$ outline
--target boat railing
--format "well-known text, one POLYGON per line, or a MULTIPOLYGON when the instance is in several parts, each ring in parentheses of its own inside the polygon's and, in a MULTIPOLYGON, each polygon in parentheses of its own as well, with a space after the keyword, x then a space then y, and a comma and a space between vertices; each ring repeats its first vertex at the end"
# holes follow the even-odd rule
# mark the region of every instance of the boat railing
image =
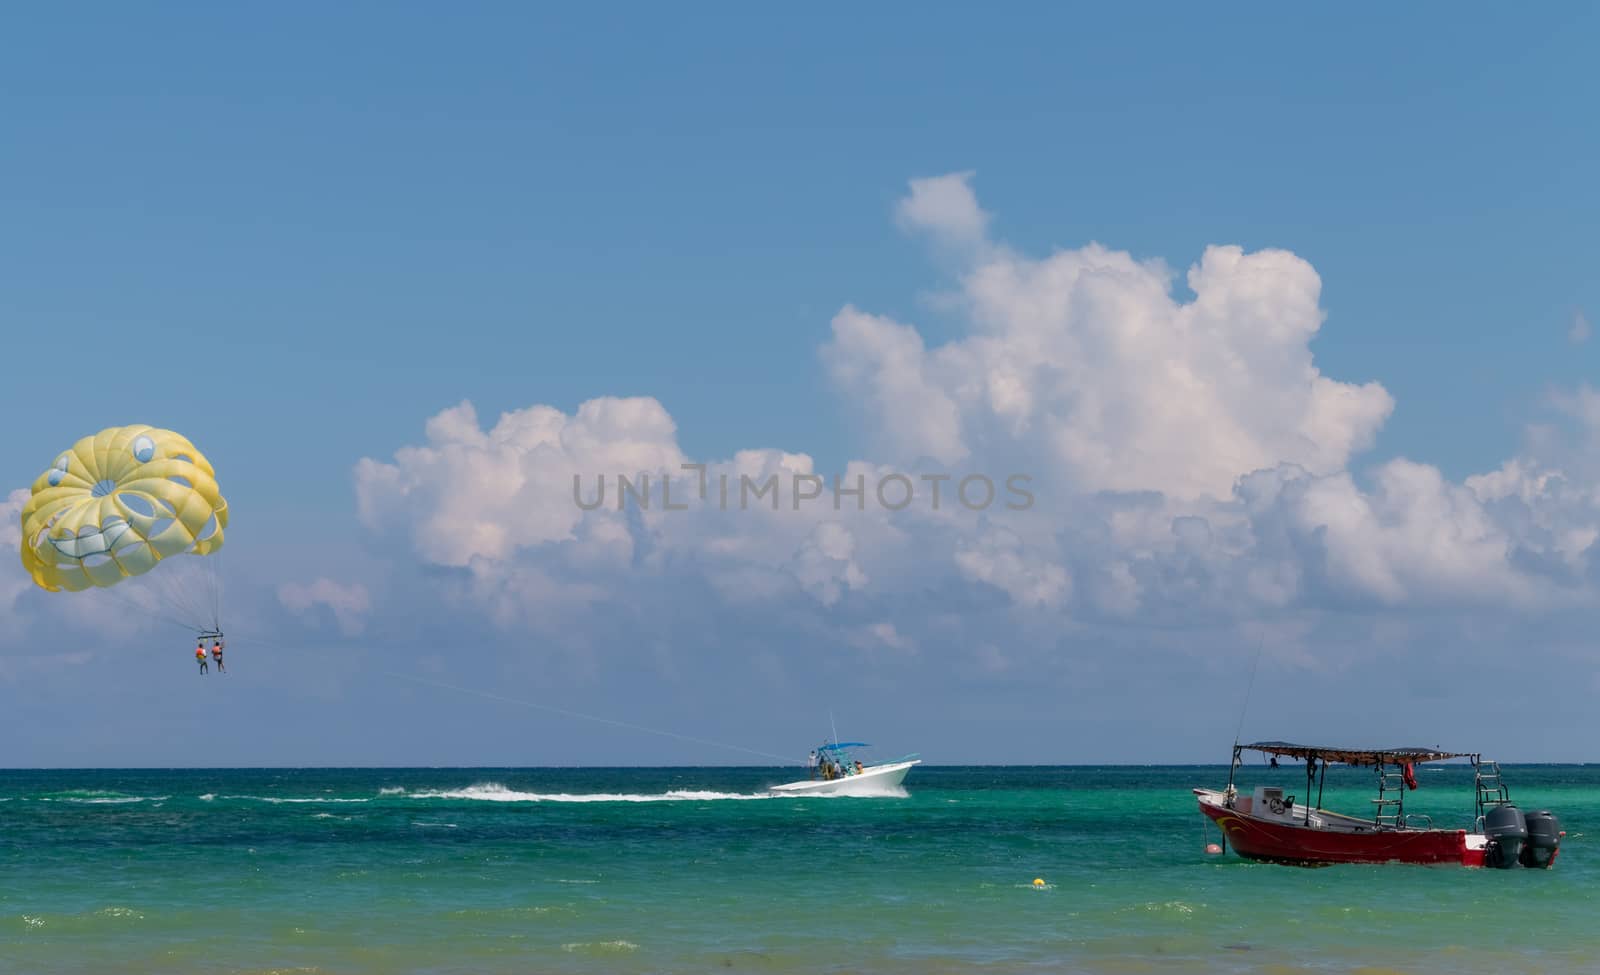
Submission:
POLYGON ((1408 828, 1433 829, 1431 816, 1423 814, 1407 814, 1404 818, 1404 826, 1408 828), (1415 820, 1420 821, 1420 824, 1412 822, 1415 820))

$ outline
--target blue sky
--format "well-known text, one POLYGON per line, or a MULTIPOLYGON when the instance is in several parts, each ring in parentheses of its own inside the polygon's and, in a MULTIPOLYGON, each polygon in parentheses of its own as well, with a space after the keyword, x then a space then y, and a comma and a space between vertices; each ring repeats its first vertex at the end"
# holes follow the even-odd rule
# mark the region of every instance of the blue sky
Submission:
POLYGON ((742 761, 741 757, 384 676, 411 674, 771 752, 803 754, 834 712, 844 733, 939 761, 1203 761, 1225 754, 1257 644, 1265 647, 1249 715, 1263 737, 1427 739, 1532 759, 1590 759, 1573 741, 1593 732, 1597 421, 1584 396, 1598 352, 1574 325, 1599 313, 1593 11, 1582 6, 1342 11, 893 8, 798 20, 727 6, 590 12, 482 4, 462 10, 387 4, 15 14, 0 72, 0 310, 8 345, 6 490, 25 488, 64 446, 105 426, 144 421, 185 432, 216 464, 234 516, 225 556, 236 643, 229 681, 195 685, 181 636, 0 581, 0 697, 18 765, 628 763, 742 761), (761 449, 803 455, 828 476, 857 461, 910 471, 931 453, 950 470, 1033 470, 1042 502, 1027 520, 767 524, 741 514, 571 520, 562 477, 620 460, 727 462, 761 449), (466 400, 485 431, 503 414, 550 406, 602 444, 546 460, 435 441, 458 475, 408 465, 395 451, 429 443, 424 424, 466 400), (1241 268, 1218 320, 1227 356, 1171 339, 1208 246, 1294 257, 1241 268), (1094 301, 1026 281, 1000 296, 975 283, 1086 254, 1091 241, 1127 256, 1094 301), (1050 367, 1021 380, 1031 413, 965 399, 963 380, 1043 350, 1050 367), (1510 689, 1511 728, 1485 729, 1480 692, 1508 653, 1557 682, 1510 689), (1361 395, 1365 414, 1278 422, 1315 400, 1305 363, 1361 395), (1296 488, 1251 508, 1229 485, 1263 469, 1296 488), (478 498, 480 463, 530 476, 523 493, 478 498), (424 526, 473 518, 505 536, 466 548, 424 526), (1169 268, 1170 308, 1129 277, 1149 260, 1169 268), (650 400, 586 425, 581 405, 611 397, 650 400), (1289 289, 1251 298, 1237 283, 1259 273, 1289 289), (1141 354, 1198 385, 1150 382, 1141 354), (357 469, 364 457, 396 471, 392 492, 357 469), (1314 279, 1320 330, 1290 292, 1314 279), (1291 319, 1301 330, 1277 346, 1260 337, 1291 319), (1324 526, 1362 504, 1378 516, 1324 526))

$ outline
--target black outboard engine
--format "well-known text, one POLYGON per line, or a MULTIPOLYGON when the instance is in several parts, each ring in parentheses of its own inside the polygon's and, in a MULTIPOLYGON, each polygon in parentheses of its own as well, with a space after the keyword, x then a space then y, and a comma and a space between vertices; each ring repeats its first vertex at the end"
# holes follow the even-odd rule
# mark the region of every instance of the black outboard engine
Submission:
POLYGON ((1525 815, 1528 838, 1521 850, 1519 860, 1523 866, 1533 868, 1549 868, 1555 858, 1562 833, 1557 818, 1548 810, 1531 811, 1525 815))
POLYGON ((1504 803, 1490 808, 1485 814, 1483 831, 1487 840, 1485 852, 1485 866, 1505 869, 1517 866, 1525 843, 1529 836, 1528 826, 1523 813, 1515 805, 1504 803))

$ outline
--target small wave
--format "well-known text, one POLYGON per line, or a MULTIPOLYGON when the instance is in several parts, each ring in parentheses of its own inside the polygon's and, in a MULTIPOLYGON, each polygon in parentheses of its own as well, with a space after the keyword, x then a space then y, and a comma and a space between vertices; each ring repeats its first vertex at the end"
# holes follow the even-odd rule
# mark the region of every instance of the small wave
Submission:
POLYGON ((378 796, 387 796, 404 795, 407 790, 401 787, 384 787, 379 789, 378 796))
POLYGON ((263 802, 273 804, 304 804, 365 803, 373 801, 369 798, 311 797, 268 797, 245 795, 223 795, 220 799, 231 801, 248 801, 263 802))
POLYGON ((110 804, 152 802, 159 802, 167 800, 171 796, 155 796, 149 797, 96 798, 70 801, 77 801, 89 804, 110 804))
POLYGON ((652 802, 753 800, 781 798, 769 793, 732 793, 698 790, 677 790, 653 794, 615 793, 546 793, 526 792, 509 789, 502 784, 490 782, 475 784, 464 789, 419 791, 406 794, 408 798, 423 799, 470 800, 504 802, 558 802, 577 803, 600 802, 652 802))
POLYGON ((558 911, 570 911, 570 908, 559 908, 541 905, 497 908, 460 909, 450 912, 450 916, 466 918, 519 918, 543 916, 558 911))
POLYGON ((96 912, 96 915, 101 916, 123 918, 143 919, 144 915, 140 912, 126 907, 113 906, 104 908, 96 912))
POLYGON ((111 790, 87 789, 69 789, 40 794, 35 796, 24 796, 12 797, 23 801, 54 802, 77 804, 116 804, 137 803, 149 801, 164 801, 171 796, 138 796, 111 790))
POLYGON ((1160 903, 1150 902, 1127 909, 1131 910, 1141 910, 1152 913, 1168 913, 1186 916, 1194 914, 1195 906, 1179 901, 1169 901, 1160 903))
POLYGON ((170 796, 155 796, 151 797, 118 795, 41 797, 38 801, 45 802, 58 802, 74 804, 134 804, 148 801, 157 802, 167 800, 170 796))
POLYGON ((630 952, 637 950, 639 946, 635 943, 623 939, 603 942, 579 942, 562 944, 562 950, 571 953, 581 952, 600 953, 630 952))
POLYGON ((418 827, 446 828, 453 829, 458 828, 457 824, 453 823, 440 823, 420 821, 412 821, 411 825, 418 827))

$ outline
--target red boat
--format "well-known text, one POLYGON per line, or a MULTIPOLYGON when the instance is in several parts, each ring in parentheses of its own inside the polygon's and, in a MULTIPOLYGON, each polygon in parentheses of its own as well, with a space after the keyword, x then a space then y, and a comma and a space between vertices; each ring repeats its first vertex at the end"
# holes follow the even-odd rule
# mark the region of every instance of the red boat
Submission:
POLYGON ((1346 863, 1383 863, 1440 864, 1500 868, 1525 867, 1548 868, 1553 864, 1563 834, 1554 815, 1545 810, 1524 813, 1512 801, 1497 764, 1474 753, 1453 753, 1421 748, 1356 749, 1309 746, 1274 741, 1235 746, 1226 790, 1194 789, 1202 812, 1218 825, 1225 840, 1240 856, 1261 861, 1312 866, 1346 863), (1475 806, 1474 829, 1435 829, 1427 817, 1404 813, 1404 795, 1417 787, 1414 770, 1418 764, 1454 758, 1470 758, 1474 772, 1475 806), (1320 805, 1328 764, 1374 767, 1378 790, 1372 817, 1366 819, 1324 810, 1320 805), (1233 780, 1245 749, 1266 753, 1275 766, 1279 756, 1306 761, 1306 786, 1304 802, 1274 786, 1256 786, 1250 795, 1239 795, 1233 780), (1318 794, 1315 805, 1309 801, 1313 786, 1318 794))

